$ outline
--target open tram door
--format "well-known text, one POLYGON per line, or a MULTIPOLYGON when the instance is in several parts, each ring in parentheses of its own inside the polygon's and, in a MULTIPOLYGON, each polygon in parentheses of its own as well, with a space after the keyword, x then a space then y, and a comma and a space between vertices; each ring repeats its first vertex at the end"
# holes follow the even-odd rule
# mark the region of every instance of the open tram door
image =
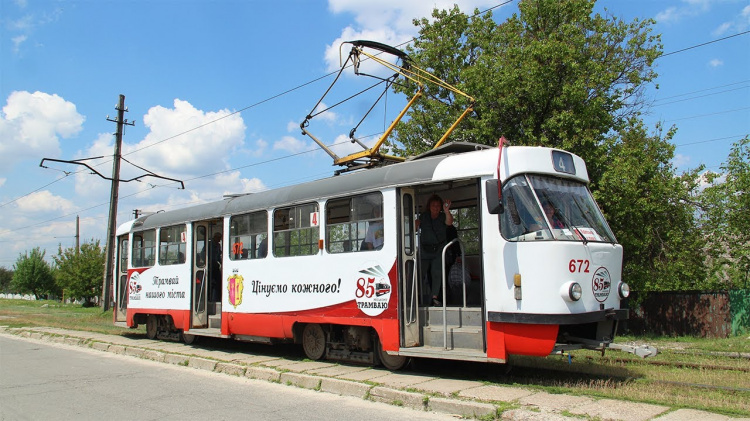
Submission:
POLYGON ((127 322, 128 291, 128 274, 127 276, 129 247, 128 234, 117 237, 117 254, 115 264, 116 300, 115 322, 127 322))
POLYGON ((421 345, 420 336, 419 307, 420 293, 420 285, 418 272, 417 238, 415 228, 415 217, 416 211, 414 190, 410 188, 401 188, 399 196, 399 222, 400 240, 399 259, 401 279, 400 284, 400 293, 401 301, 400 306, 401 342, 403 347, 413 347, 421 345))
POLYGON ((193 248, 194 258, 192 262, 193 281, 192 285, 191 320, 192 328, 220 328, 221 308, 221 250, 219 242, 214 241, 214 237, 221 234, 221 220, 210 220, 193 223, 193 248))
POLYGON ((192 297, 191 309, 192 311, 192 328, 206 327, 208 316, 208 306, 207 302, 208 298, 208 236, 209 225, 204 222, 194 224, 193 243, 194 259, 192 259, 193 268, 192 297))

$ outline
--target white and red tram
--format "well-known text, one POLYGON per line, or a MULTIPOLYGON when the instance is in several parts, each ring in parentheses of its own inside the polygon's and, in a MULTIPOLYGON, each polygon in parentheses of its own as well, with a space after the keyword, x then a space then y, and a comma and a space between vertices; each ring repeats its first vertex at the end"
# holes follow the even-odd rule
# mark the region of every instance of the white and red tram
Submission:
POLYGON ((403 162, 283 188, 239 196, 179 210, 147 214, 118 228, 114 324, 132 328, 145 323, 148 336, 192 341, 201 335, 259 342, 291 341, 302 344, 307 357, 363 361, 397 370, 411 357, 503 362, 512 354, 541 356, 576 347, 603 349, 612 344, 618 321, 627 318, 628 311, 619 307, 629 288, 621 279, 622 251, 590 193, 584 160, 561 150, 537 147, 511 147, 495 148, 455 142, 403 162), (461 251, 464 284, 452 297, 444 279, 442 307, 427 306, 424 293, 427 286, 420 271, 419 236, 414 222, 434 193, 451 200, 461 251), (382 247, 364 247, 368 225, 382 223, 382 247), (212 240, 220 232, 221 242, 212 240))

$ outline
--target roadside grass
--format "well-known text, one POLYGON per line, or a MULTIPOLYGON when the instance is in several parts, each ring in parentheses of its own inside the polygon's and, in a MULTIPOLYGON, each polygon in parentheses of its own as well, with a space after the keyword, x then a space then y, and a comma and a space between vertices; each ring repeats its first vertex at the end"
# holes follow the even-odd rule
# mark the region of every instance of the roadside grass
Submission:
POLYGON ((143 334, 146 327, 140 327, 136 329, 127 329, 114 326, 112 311, 103 312, 100 307, 84 307, 79 304, 63 304, 59 301, 49 300, 39 300, 35 301, 16 299, 0 299, 0 325, 11 327, 51 327, 95 332, 107 334, 122 335, 143 334))
MULTIPOLYGON (((600 352, 584 350, 572 351, 570 361, 567 355, 542 358, 526 357, 513 357, 510 364, 522 371, 526 368, 547 373, 542 379, 535 375, 528 383, 520 373, 518 383, 543 388, 552 393, 564 393, 634 401, 703 410, 736 416, 750 416, 750 357, 750 336, 743 335, 721 339, 656 337, 626 337, 618 339, 617 343, 646 344, 658 347, 659 355, 644 359, 619 351, 607 351, 603 357, 600 352), (746 354, 744 358, 737 357, 738 353, 746 354)), ((508 380, 514 378, 514 370, 508 380)))

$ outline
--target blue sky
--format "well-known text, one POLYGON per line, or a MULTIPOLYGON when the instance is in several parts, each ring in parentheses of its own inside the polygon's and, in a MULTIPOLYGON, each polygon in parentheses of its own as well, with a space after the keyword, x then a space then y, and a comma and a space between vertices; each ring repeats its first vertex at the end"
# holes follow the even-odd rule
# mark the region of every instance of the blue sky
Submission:
MULTIPOLYGON (((134 208, 149 211, 168 210, 221 198, 225 194, 259 191, 332 175, 331 159, 300 133, 298 126, 331 82, 331 77, 309 83, 337 69, 341 41, 366 38, 395 46, 416 35, 410 18, 428 16, 432 7, 449 8, 453 1, 395 1, 362 2, 354 0, 236 1, 68 1, 0 0, 0 261, 0 266, 11 267, 21 253, 39 245, 50 257, 59 245, 73 247, 76 215, 81 217, 81 239, 105 239, 110 183, 70 165, 50 164, 50 170, 38 167, 42 158, 75 159, 113 154, 115 125, 105 119, 114 117, 119 94, 126 95, 127 119, 136 123, 125 131, 123 153, 128 161, 162 175, 186 181, 185 191, 156 178, 121 185, 118 224, 131 219, 134 208)), ((661 33, 666 55, 656 62, 659 89, 650 86, 646 97, 653 103, 645 120, 652 129, 657 122, 677 126, 675 164, 680 172, 702 164, 717 172, 733 142, 750 133, 750 33, 750 3, 746 0, 601 0, 595 9, 627 20, 656 18, 655 32, 661 33), (680 50, 739 34, 743 34, 685 51, 680 50)), ((321 115, 311 123, 310 130, 329 144, 342 141, 369 105, 364 98, 321 115)), ((363 135, 381 132, 387 118, 393 118, 403 99, 390 95, 387 108, 379 107, 357 133, 363 135)), ((491 9, 502 1, 460 1, 463 11, 491 9)), ((492 11, 498 23, 517 11, 517 0, 492 11)), ((342 85, 357 90, 371 83, 347 74, 342 85)), ((90 161, 101 172, 110 176, 112 166, 107 158, 90 161)), ((135 177, 143 172, 123 162, 123 177, 135 177)))

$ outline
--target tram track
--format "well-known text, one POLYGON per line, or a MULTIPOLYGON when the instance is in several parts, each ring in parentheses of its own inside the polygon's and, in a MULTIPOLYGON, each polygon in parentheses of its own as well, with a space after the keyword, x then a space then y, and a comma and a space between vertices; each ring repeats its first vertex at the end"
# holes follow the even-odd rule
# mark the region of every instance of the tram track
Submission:
MULTIPOLYGON (((716 370, 738 371, 750 373, 750 367, 740 367, 716 365, 710 365, 695 363, 648 360, 641 360, 622 358, 609 359, 609 361, 621 364, 635 364, 659 366, 665 367, 697 369, 716 370)), ((595 357, 586 356, 586 359, 591 361, 595 360, 595 357)))

